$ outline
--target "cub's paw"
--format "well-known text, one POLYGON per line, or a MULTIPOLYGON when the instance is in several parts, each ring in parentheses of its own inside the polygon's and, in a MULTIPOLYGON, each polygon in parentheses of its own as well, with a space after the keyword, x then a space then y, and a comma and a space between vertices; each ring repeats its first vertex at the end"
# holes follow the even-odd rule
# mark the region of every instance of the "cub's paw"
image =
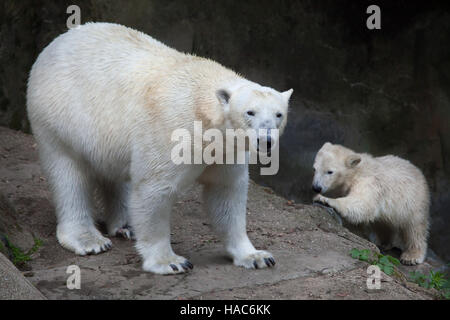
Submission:
POLYGON ((323 206, 330 207, 330 205, 328 203, 327 198, 321 195, 322 194, 317 194, 313 199, 313 204, 318 204, 323 206))
POLYGON ((74 252, 79 255, 97 254, 109 250, 112 246, 111 240, 101 235, 101 234, 97 229, 93 228, 84 229, 75 227, 72 227, 69 232, 62 231, 62 229, 58 227, 57 234, 57 238, 60 244, 65 248, 74 252))
POLYGON ((420 253, 422 252, 417 251, 413 250, 415 251, 407 251, 402 253, 400 257, 400 262, 405 265, 414 265, 421 264, 424 260, 424 254, 420 253))
POLYGON ((343 225, 343 220, 342 222, 341 214, 337 209, 333 207, 328 203, 327 198, 319 194, 314 197, 313 201, 313 205, 318 206, 324 209, 336 220, 338 224, 343 225))
POLYGON ((158 274, 166 275, 183 273, 192 269, 193 269, 193 264, 185 258, 181 256, 174 255, 167 258, 163 258, 156 261, 150 259, 146 259, 143 264, 144 271, 151 272, 158 274))
POLYGON ((259 250, 252 253, 250 254, 241 258, 235 258, 233 263, 237 266, 242 266, 249 269, 257 269, 269 267, 273 267, 275 265, 275 261, 273 257, 269 252, 261 250, 259 250))

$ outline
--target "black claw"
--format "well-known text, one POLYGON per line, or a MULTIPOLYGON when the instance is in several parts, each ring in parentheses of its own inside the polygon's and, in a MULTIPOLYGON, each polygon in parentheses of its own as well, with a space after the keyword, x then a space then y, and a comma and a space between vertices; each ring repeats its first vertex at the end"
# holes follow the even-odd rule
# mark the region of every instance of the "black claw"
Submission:
POLYGON ((271 257, 268 259, 271 263, 273 267, 276 263, 274 259, 274 258, 271 257))
POLYGON ((193 266, 191 262, 190 264, 190 262, 186 260, 185 262, 180 265, 182 266, 184 270, 193 269, 193 266))
POLYGON ((268 258, 264 258, 264 262, 266 263, 267 267, 271 267, 272 266, 268 258))
POLYGON ((256 261, 254 261, 253 264, 255 269, 258 269, 258 265, 256 261))
POLYGON ((179 271, 178 267, 174 264, 170 264, 170 266, 173 270, 174 271, 179 271))

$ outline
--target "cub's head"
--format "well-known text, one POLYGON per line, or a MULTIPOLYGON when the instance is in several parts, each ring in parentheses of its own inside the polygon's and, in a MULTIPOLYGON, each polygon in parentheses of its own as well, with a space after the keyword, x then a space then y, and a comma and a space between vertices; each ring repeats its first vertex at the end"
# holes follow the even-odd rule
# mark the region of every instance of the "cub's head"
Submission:
POLYGON ((315 158, 313 169, 315 170, 312 187, 314 192, 321 193, 331 192, 341 188, 346 188, 346 185, 352 177, 361 161, 361 156, 351 150, 340 145, 334 145, 328 142, 327 141, 318 152, 315 158))
POLYGON ((216 95, 223 108, 229 128, 247 130, 252 128, 256 132, 259 144, 266 143, 268 150, 277 143, 276 139, 283 133, 287 121, 288 105, 293 89, 288 90, 284 92, 280 92, 268 87, 264 87, 254 84, 247 84, 234 88, 222 89, 217 91, 216 95), (279 134, 277 137, 269 132, 273 129, 279 129, 279 134), (265 129, 266 134, 262 135, 259 129, 265 129))

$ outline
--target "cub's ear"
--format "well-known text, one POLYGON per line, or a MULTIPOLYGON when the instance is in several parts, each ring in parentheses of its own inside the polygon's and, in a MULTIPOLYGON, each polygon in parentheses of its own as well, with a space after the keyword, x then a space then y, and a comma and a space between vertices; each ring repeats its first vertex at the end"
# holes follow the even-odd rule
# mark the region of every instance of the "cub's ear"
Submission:
POLYGON ((293 89, 292 88, 286 91, 281 93, 283 97, 286 101, 287 102, 289 102, 289 100, 293 92, 293 89))
POLYGON ((357 166, 361 161, 361 157, 360 156, 356 154, 351 154, 353 155, 348 156, 345 162, 346 166, 349 168, 353 168, 357 166))
POLYGON ((223 107, 227 107, 228 106, 231 95, 228 90, 222 89, 220 89, 216 91, 216 95, 219 101, 223 107))

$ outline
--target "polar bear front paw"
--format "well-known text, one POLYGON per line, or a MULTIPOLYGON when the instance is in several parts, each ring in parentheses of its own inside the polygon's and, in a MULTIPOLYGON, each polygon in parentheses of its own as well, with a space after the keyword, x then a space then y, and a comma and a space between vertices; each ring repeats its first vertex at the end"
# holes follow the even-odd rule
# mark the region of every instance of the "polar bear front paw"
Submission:
POLYGON ((60 244, 65 248, 74 252, 79 255, 97 254, 109 250, 112 246, 111 240, 103 236, 99 231, 94 228, 89 228, 85 230, 74 227, 68 232, 63 232, 64 228, 58 228, 57 233, 57 238, 60 244))
POLYGON ((193 269, 193 265, 190 261, 183 257, 178 255, 174 255, 168 258, 161 259, 155 262, 154 260, 148 259, 144 261, 143 266, 144 271, 151 272, 158 274, 166 275, 183 273, 192 269, 193 269))
POLYGON ((241 258, 235 258, 233 263, 237 266, 242 266, 248 269, 257 269, 269 267, 273 267, 275 264, 275 260, 271 254, 269 252, 261 250, 258 250, 246 256, 241 258))

